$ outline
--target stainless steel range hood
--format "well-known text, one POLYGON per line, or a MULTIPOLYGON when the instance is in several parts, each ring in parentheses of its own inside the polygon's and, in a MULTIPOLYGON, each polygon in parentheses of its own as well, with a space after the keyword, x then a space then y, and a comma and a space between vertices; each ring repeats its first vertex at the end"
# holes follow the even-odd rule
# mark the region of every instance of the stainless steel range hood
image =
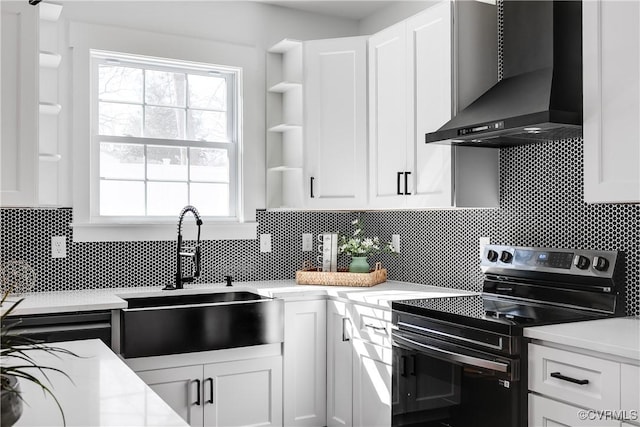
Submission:
POLYGON ((426 143, 440 143, 471 146, 501 147, 534 143, 582 136, 582 1, 532 1, 504 0, 503 63, 503 79, 458 114, 436 132, 426 134, 426 143))

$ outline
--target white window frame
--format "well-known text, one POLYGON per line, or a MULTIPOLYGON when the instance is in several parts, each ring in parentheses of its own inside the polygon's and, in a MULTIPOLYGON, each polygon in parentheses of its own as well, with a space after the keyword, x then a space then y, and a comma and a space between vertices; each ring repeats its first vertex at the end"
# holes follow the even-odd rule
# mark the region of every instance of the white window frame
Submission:
MULTIPOLYGON (((256 125, 262 118, 252 106, 244 104, 244 98, 259 98, 263 93, 259 82, 261 69, 256 47, 173 34, 69 21, 70 79, 62 82, 62 94, 68 93, 68 100, 63 100, 63 105, 69 105, 61 114, 63 124, 68 113, 70 118, 68 131, 70 138, 69 150, 62 160, 72 165, 67 173, 71 183, 73 214, 73 221, 70 225, 73 231, 73 240, 77 242, 171 241, 176 239, 177 216, 166 221, 130 222, 98 222, 91 216, 90 203, 90 167, 91 111, 90 53, 91 49, 113 52, 126 52, 136 55, 158 58, 173 58, 177 60, 207 64, 222 64, 242 69, 242 79, 237 82, 240 96, 236 108, 242 113, 238 115, 238 176, 243 178, 238 183, 238 204, 237 221, 211 220, 205 219, 202 228, 202 240, 256 240, 257 234, 254 209, 260 208, 264 195, 264 188, 260 185, 262 177, 265 172, 263 162, 255 164, 261 157, 263 131, 256 125), (245 123, 253 124, 245 129, 245 123), (252 167, 242 167, 246 163, 252 167)), ((182 232, 186 240, 195 237, 196 227, 186 222, 182 232)))
MULTIPOLYGON (((91 129, 90 192, 90 208, 92 223, 141 223, 173 221, 179 212, 174 216, 114 216, 100 215, 100 183, 102 179, 100 172, 100 142, 127 143, 144 146, 145 152, 148 145, 193 148, 220 148, 226 150, 229 156, 229 216, 202 216, 207 221, 238 222, 240 210, 238 192, 240 181, 238 152, 239 136, 239 111, 237 107, 240 96, 240 83, 242 79, 242 72, 240 68, 158 58, 97 50, 91 50, 91 90, 91 129), (139 136, 116 136, 99 134, 99 98, 98 75, 99 65, 119 65, 142 69, 182 73, 194 75, 207 75, 213 73, 224 75, 227 82, 227 121, 229 140, 225 142, 201 141, 182 139, 162 139, 139 136)), ((143 95, 141 105, 144 110, 147 105, 143 95)), ((154 182, 147 178, 146 173, 143 182, 154 182)), ((189 109, 186 105, 185 112, 189 109)))

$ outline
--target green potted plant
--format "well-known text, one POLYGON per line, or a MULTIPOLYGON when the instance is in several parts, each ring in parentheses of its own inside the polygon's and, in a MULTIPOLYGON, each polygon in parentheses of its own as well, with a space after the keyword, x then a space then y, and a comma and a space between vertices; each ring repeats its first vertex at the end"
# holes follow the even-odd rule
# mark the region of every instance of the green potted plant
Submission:
MULTIPOLYGON (((39 365, 31 354, 34 350, 43 351, 50 354, 64 354, 78 357, 77 355, 66 349, 42 343, 16 333, 16 328, 20 323, 6 321, 8 317, 24 299, 19 299, 2 312, 0 330, 0 380, 1 398, 0 409, 1 414, 0 426, 11 427, 22 415, 24 399, 21 393, 19 381, 29 381, 34 383, 54 399, 61 413, 63 421, 66 424, 63 410, 58 400, 50 389, 51 384, 46 372, 57 371, 68 377, 65 373, 58 369, 39 365), (44 383, 33 373, 39 372, 49 384, 44 383)), ((5 291, 0 302, 0 306, 4 306, 11 291, 5 291)))
POLYGON ((364 224, 359 216, 350 223, 355 227, 352 236, 341 234, 338 249, 341 254, 345 253, 351 256, 351 262, 349 266, 349 272, 362 273, 367 273, 371 270, 367 260, 367 256, 379 253, 397 253, 391 241, 381 246, 379 237, 376 236, 372 238, 364 236, 364 224))

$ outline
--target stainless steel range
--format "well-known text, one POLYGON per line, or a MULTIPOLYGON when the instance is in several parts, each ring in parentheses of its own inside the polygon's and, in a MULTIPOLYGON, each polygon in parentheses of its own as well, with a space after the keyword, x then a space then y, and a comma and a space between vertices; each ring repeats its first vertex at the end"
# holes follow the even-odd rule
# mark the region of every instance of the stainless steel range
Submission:
POLYGON ((526 346, 523 342, 522 331, 524 327, 624 315, 624 262, 622 253, 612 251, 572 250, 488 245, 480 263, 485 276, 482 295, 392 302, 393 379, 392 388, 392 420, 394 426, 410 425, 464 427, 526 427, 527 421, 526 346))

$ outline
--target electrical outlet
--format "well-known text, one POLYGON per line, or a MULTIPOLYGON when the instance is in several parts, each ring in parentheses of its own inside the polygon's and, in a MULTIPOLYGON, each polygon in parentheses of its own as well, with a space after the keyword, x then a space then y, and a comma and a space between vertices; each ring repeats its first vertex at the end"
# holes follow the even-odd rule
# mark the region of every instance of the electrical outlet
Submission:
POLYGON ((479 256, 481 260, 482 258, 482 257, 484 253, 485 246, 490 244, 490 237, 480 237, 479 240, 479 256))
POLYGON ((51 236, 51 258, 66 258, 66 236, 51 236))
POLYGON ((271 239, 271 234, 261 234, 260 237, 260 252, 271 252, 272 248, 271 239))
POLYGON ((400 253, 400 235, 398 234, 393 234, 392 237, 392 244, 394 248, 394 250, 398 253, 400 253))
POLYGON ((312 251, 313 247, 313 235, 310 233, 303 233, 302 236, 302 251, 305 252, 312 251))

